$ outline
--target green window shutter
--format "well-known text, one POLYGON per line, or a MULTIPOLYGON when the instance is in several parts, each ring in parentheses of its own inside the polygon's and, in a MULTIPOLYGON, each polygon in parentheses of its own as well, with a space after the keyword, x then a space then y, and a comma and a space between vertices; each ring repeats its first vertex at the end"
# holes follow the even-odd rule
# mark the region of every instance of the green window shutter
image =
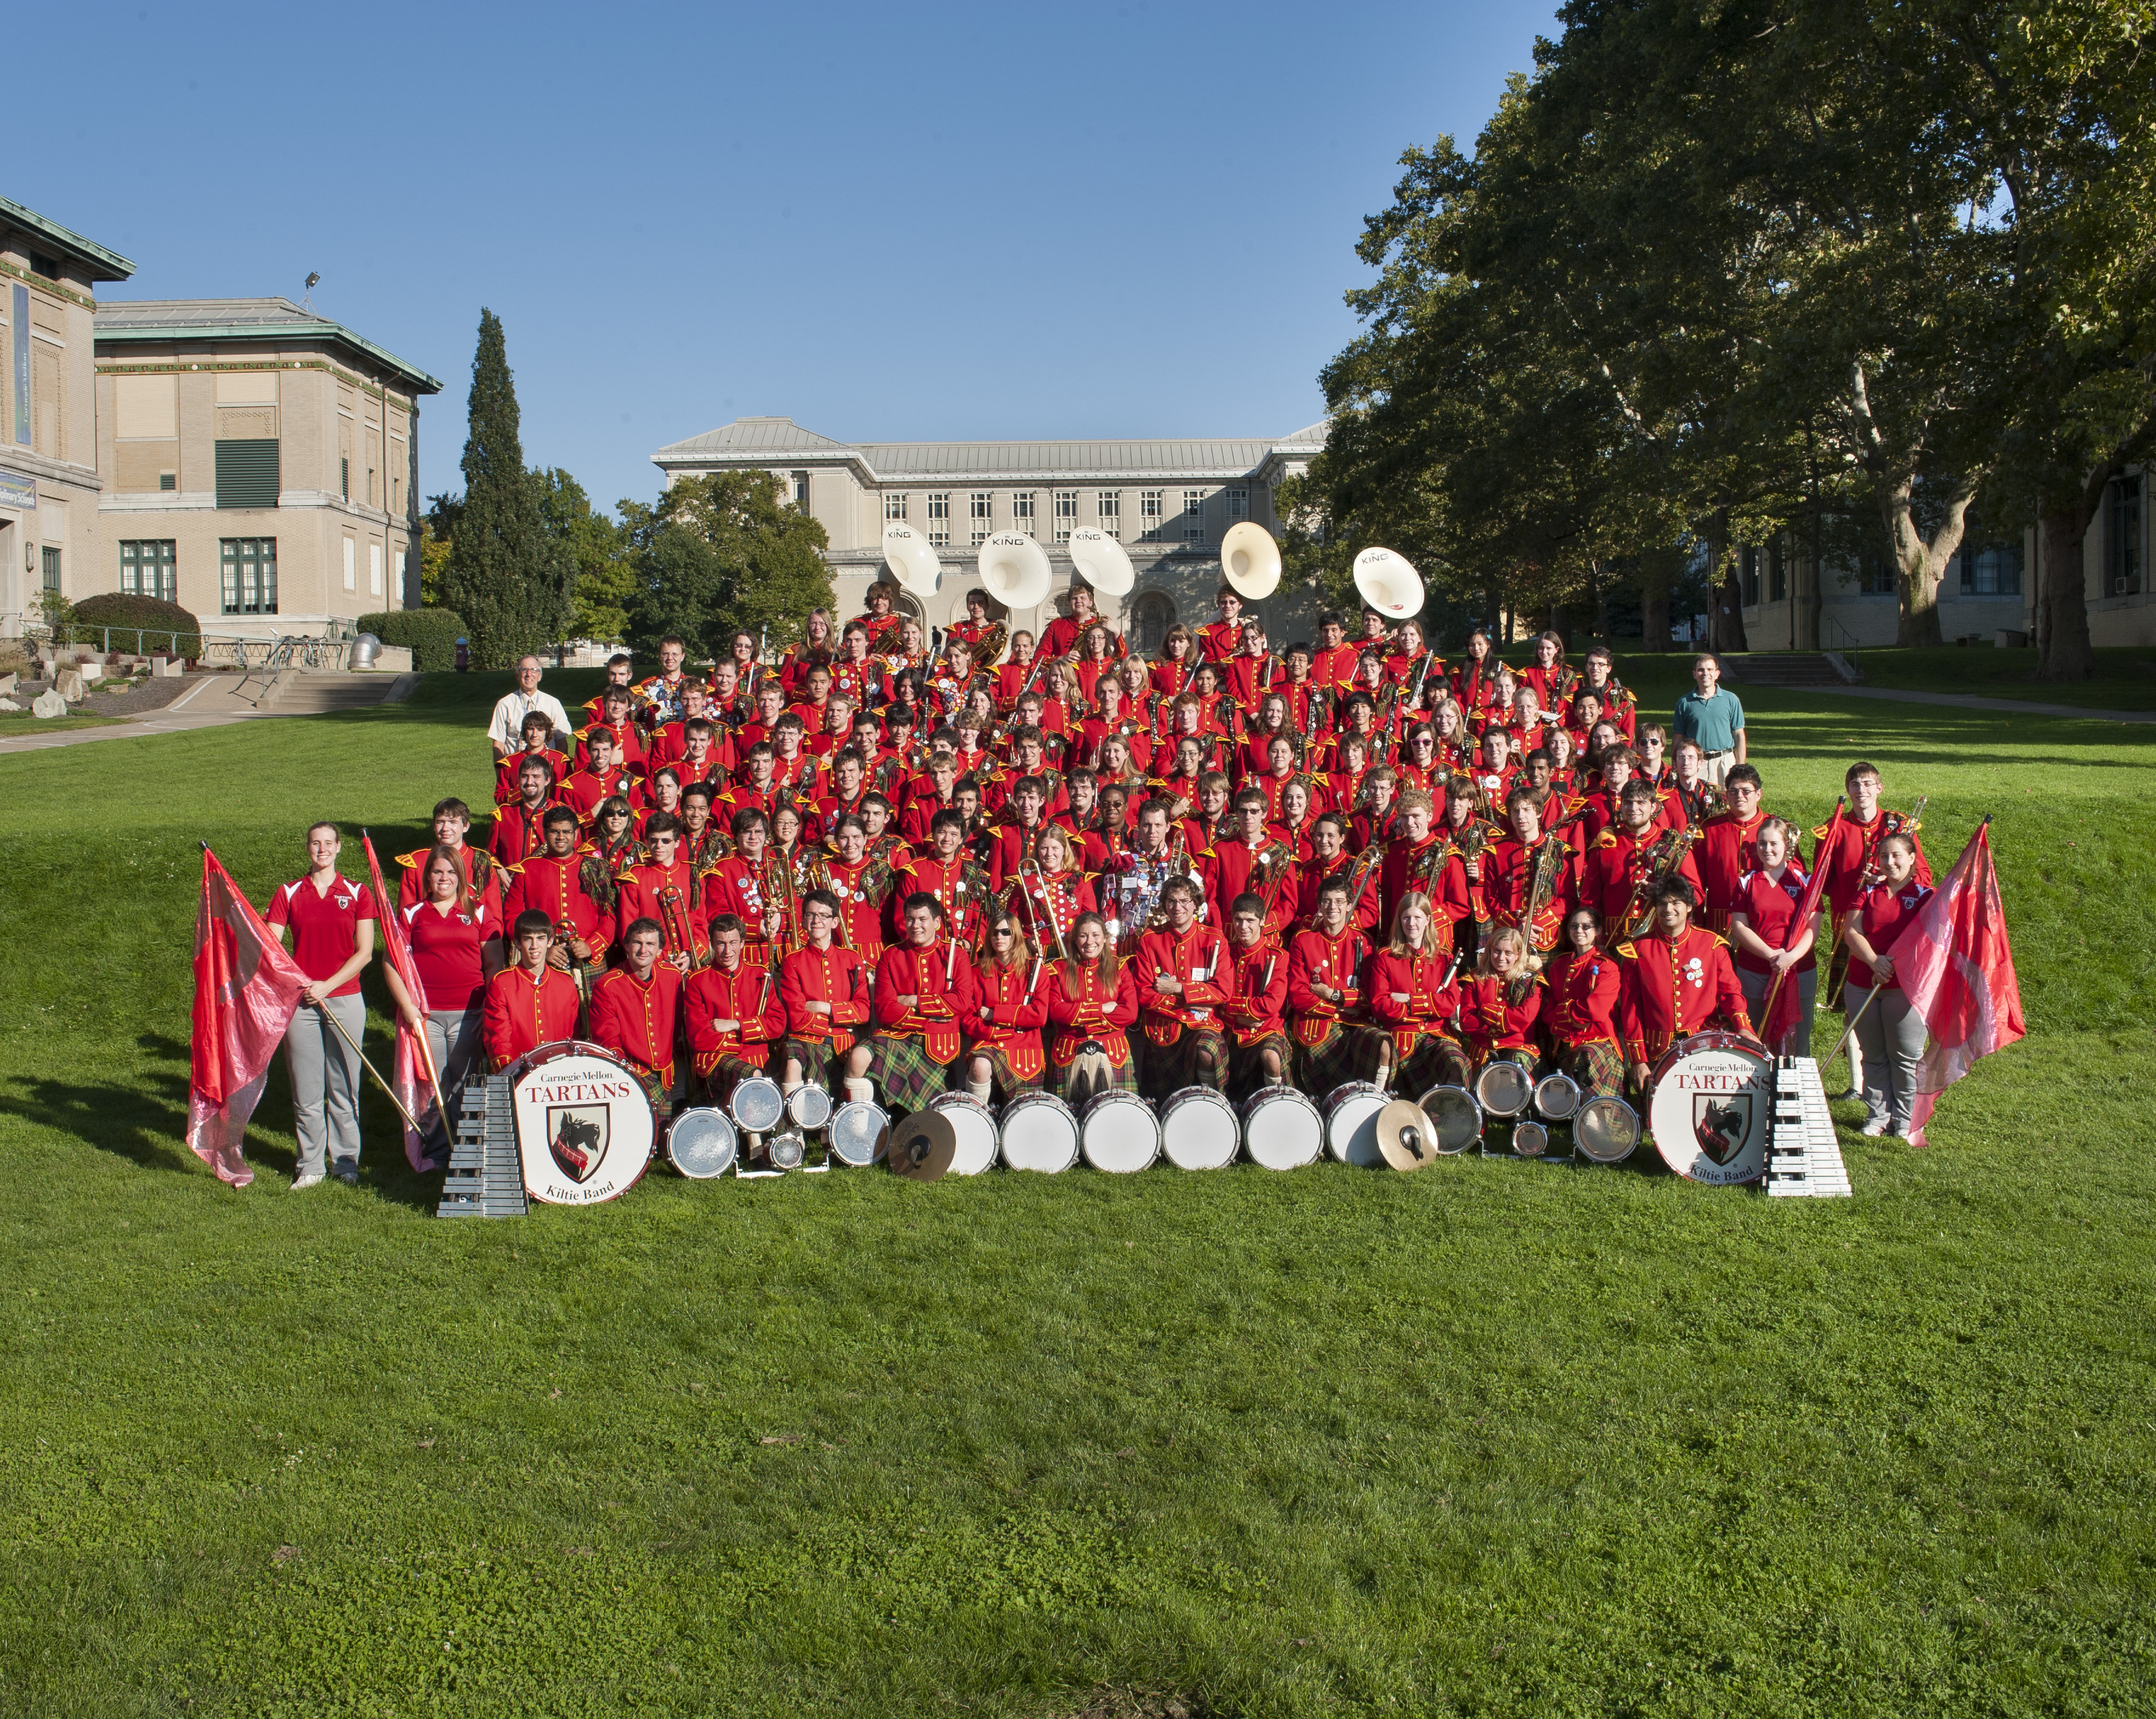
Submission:
POLYGON ((215 443, 216 504, 218 508, 272 509, 277 506, 280 484, 279 443, 275 439, 219 439, 215 443))

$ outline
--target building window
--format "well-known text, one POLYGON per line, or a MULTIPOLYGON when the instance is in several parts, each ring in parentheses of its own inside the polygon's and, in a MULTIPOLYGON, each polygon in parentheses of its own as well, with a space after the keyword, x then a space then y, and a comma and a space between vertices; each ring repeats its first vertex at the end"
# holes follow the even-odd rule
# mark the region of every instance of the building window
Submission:
POLYGON ((369 594, 378 598, 383 595, 384 551, 382 544, 371 543, 369 546, 369 594))
POLYGON ((792 494, 794 505, 800 510, 807 511, 809 500, 809 475, 804 471, 797 471, 792 475, 792 494))
POLYGON ((1245 488, 1233 488, 1223 490, 1227 522, 1231 525, 1245 521, 1249 516, 1249 490, 1245 488))
POLYGON ((57 593, 62 590, 62 552, 58 546, 46 546, 42 548, 42 580, 44 591, 57 593))
POLYGON ((2107 504, 2106 557, 2107 572, 2106 593, 2113 597, 2140 594, 2143 588, 2142 480, 2138 475, 2116 479, 2110 486, 2107 504))
POLYGON ((1015 492, 1011 498, 1012 529, 1029 536, 1037 535, 1037 523, 1035 511, 1035 496, 1034 492, 1015 492))
POLYGON ((1785 600, 1787 594, 1786 569, 1787 557, 1785 553, 1778 553, 1769 557, 1768 577, 1769 602, 1779 604, 1785 600))
POLYGON ((404 587, 406 571, 406 552, 399 551, 394 557, 394 593, 400 605, 404 600, 404 587))
POLYGON ((1175 623, 1175 608, 1171 599, 1163 593, 1154 591, 1146 593, 1137 599, 1133 613, 1136 636, 1133 644, 1139 654, 1147 657, 1157 656, 1162 650, 1166 633, 1175 623))
POLYGON ((1858 555, 1858 579, 1861 593, 1869 596, 1894 596, 1897 593, 1896 568, 1891 556, 1884 548, 1875 545, 1868 532, 1858 555))
POLYGON ((1105 534, 1121 539, 1120 491, 1099 491, 1096 495, 1098 526, 1105 534))
POLYGON ((1054 541, 1058 543, 1068 543, 1075 527, 1078 512, 1079 492, 1073 490, 1054 492, 1055 521, 1054 541))
POLYGON ((126 594, 146 596, 177 603, 176 540, 137 540, 121 541, 121 591, 126 594))
POLYGON ((277 507, 280 485, 278 441, 275 439, 219 439, 215 442, 216 505, 221 509, 266 509, 277 507))
POLYGON ((158 489, 162 492, 173 492, 177 490, 177 473, 172 471, 163 471, 159 474, 158 489))
POLYGON ((1761 603, 1761 552, 1757 546, 1747 546, 1739 550, 1742 601, 1745 607, 1756 607, 1761 603))
POLYGON ((1203 521, 1204 492, 1199 490, 1186 489, 1183 493, 1182 537, 1184 543, 1199 543, 1204 537, 1203 521))
POLYGON ((927 515, 928 540, 932 546, 947 546, 950 541, 949 526, 950 494, 947 492, 931 492, 927 496, 927 515))
POLYGON ((972 546, 978 547, 985 543, 992 527, 992 492, 971 492, 969 502, 970 541, 972 546))
POLYGON ((341 499, 349 502, 351 494, 349 477, 350 459, 340 456, 340 475, 341 499))
POLYGON ((33 251, 29 254, 30 266, 33 273, 57 282, 61 279, 61 265, 58 259, 33 251))
POLYGON ((1159 541, 1163 535, 1164 491, 1158 490, 1141 490, 1141 540, 1146 541, 1159 541))
POLYGON ((1959 553, 1961 593, 1971 597, 2019 596, 2021 591, 2022 557, 2019 545, 1999 544, 1984 547, 1965 546, 1959 553))
POLYGON ((354 540, 348 536, 342 539, 342 582, 345 591, 356 590, 356 547, 354 540))
POLYGON ((907 496, 903 493, 887 493, 884 498, 884 518, 888 521, 905 521, 907 518, 907 496))
POLYGON ((223 612, 227 614, 274 614, 277 613, 276 552, 275 538, 221 539, 221 578, 223 612))

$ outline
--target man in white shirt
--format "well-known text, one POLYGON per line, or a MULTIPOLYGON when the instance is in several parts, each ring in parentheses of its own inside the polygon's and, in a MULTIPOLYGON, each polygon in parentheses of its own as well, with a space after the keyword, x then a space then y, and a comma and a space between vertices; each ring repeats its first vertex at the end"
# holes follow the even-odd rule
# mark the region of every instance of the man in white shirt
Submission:
POLYGON ((553 696, 539 690, 542 666, 537 656, 526 654, 517 664, 518 689, 503 696, 495 706, 489 731, 497 762, 522 749, 521 725, 524 716, 536 710, 547 716, 553 726, 551 743, 555 749, 566 752, 572 733, 565 709, 553 696))

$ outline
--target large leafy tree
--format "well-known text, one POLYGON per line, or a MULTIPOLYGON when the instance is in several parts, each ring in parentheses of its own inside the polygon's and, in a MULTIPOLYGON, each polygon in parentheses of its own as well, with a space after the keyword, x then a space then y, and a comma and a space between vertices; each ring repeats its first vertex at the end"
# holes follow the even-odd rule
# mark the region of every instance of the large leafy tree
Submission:
POLYGON ((542 485, 523 465, 520 416, 501 321, 490 310, 483 310, 472 373, 468 436, 461 464, 466 488, 458 506, 450 553, 441 572, 441 599, 463 618, 475 662, 481 667, 502 668, 561 635, 569 621, 575 565, 566 543, 546 531, 542 517, 542 485))
POLYGON ((619 505, 633 565, 633 587, 628 603, 630 644, 646 654, 667 634, 678 634, 711 658, 722 654, 732 635, 739 629, 788 639, 798 636, 810 611, 835 601, 822 552, 829 541, 823 526, 784 497, 778 480, 765 472, 724 472, 683 480, 670 486, 653 505, 624 500, 619 505))
POLYGON ((626 639, 629 625, 627 605, 634 588, 634 572, 626 531, 612 520, 594 511, 583 486, 566 470, 556 467, 532 475, 539 490, 541 521, 547 534, 566 547, 575 569, 569 630, 574 637, 606 642, 626 639))

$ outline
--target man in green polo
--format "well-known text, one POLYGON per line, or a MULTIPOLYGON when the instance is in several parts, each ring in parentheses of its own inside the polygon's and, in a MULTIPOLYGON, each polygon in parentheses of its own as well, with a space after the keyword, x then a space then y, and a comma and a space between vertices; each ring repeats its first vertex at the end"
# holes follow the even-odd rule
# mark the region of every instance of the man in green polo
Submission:
POLYGON ((1697 655, 1691 670, 1697 691, 1680 695, 1675 708, 1675 729, 1677 738, 1695 740, 1702 755, 1702 775, 1717 786, 1722 786, 1728 770, 1748 761, 1743 706, 1734 694, 1719 688, 1720 666, 1712 654, 1697 655))

